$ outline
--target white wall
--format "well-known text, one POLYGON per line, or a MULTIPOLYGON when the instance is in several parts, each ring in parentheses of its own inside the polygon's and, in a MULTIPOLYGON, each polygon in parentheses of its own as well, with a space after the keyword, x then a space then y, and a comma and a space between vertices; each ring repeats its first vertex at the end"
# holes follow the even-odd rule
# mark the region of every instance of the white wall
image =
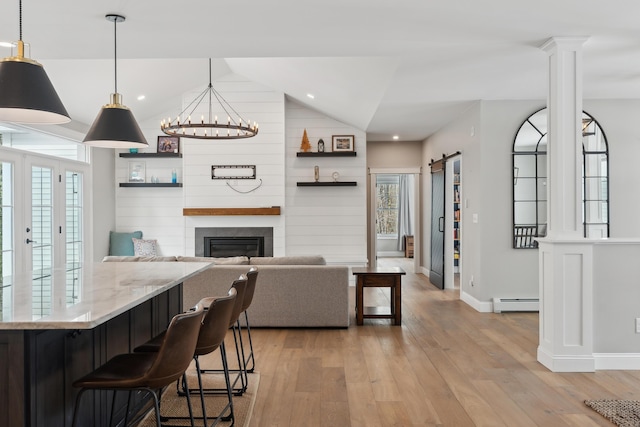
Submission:
MULTIPOLYGON (((461 279, 462 290, 479 309, 491 308, 486 303, 495 297, 529 297, 538 295, 538 251, 512 249, 512 171, 511 154, 513 139, 521 123, 531 114, 546 105, 544 100, 519 101, 480 101, 464 115, 435 134, 424 142, 423 153, 424 222, 422 266, 428 271, 430 252, 430 180, 428 162, 458 150, 462 151, 462 188, 463 193, 462 216, 462 239, 463 273, 461 279), (478 213, 478 224, 471 221, 474 213, 478 213), (474 286, 469 285, 472 275, 474 286)), ((640 237, 640 222, 636 219, 640 206, 640 193, 633 191, 634 183, 640 182, 640 170, 636 164, 640 154, 640 130, 635 123, 640 114, 640 100, 584 100, 584 110, 597 120, 607 136, 609 147, 610 183, 610 211, 611 237, 640 237)))
POLYGON ((103 260, 101 259, 108 254, 109 244, 109 231, 116 231, 116 226, 115 211, 116 201, 114 184, 115 180, 115 162, 112 150, 92 147, 91 150, 91 178, 92 182, 91 191, 92 226, 90 231, 93 250, 92 260, 96 262, 103 260))
POLYGON ((365 265, 367 256, 366 247, 367 232, 366 223, 366 165, 367 153, 366 134, 362 131, 325 116, 292 101, 286 102, 286 255, 320 254, 324 256, 328 263, 342 263, 350 265, 365 265), (313 151, 317 151, 317 141, 322 138, 325 143, 325 151, 331 151, 332 135, 354 135, 356 157, 322 157, 307 158, 297 157, 305 128, 313 151), (295 184, 300 181, 314 181, 314 168, 317 164, 320 169, 320 181, 332 181, 331 175, 336 170, 340 175, 339 181, 357 181, 357 187, 299 187, 295 184))
POLYGON ((432 136, 423 143, 422 162, 423 173, 422 175, 423 203, 422 215, 423 227, 422 254, 421 263, 424 273, 429 274, 431 252, 430 248, 431 238, 431 179, 429 162, 457 152, 461 151, 461 194, 462 198, 461 221, 461 239, 462 273, 460 279, 461 291, 469 294, 479 300, 483 299, 481 291, 482 287, 481 252, 481 223, 473 224, 471 220, 472 213, 477 213, 481 222, 483 217, 482 202, 481 168, 482 164, 482 136, 481 105, 479 101, 471 107, 460 119, 450 124, 432 136), (472 274, 474 278, 474 287, 468 286, 472 274))

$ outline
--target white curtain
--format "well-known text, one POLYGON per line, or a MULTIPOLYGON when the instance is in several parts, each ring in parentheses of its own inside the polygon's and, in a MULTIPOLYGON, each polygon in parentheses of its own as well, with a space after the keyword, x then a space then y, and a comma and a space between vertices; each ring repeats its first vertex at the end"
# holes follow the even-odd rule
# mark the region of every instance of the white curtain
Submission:
POLYGON ((404 235, 413 235, 414 229, 413 206, 414 202, 413 198, 414 192, 414 176, 409 174, 399 174, 398 201, 398 233, 397 250, 402 251, 405 249, 404 235))

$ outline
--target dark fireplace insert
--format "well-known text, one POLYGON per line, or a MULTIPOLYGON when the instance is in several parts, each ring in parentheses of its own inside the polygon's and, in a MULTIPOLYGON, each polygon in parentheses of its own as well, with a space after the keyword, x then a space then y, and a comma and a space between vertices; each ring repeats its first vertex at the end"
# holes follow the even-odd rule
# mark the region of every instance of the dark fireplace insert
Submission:
POLYGON ((264 256, 264 237, 257 236, 251 237, 204 237, 204 256, 209 257, 222 257, 245 256, 249 257, 260 256, 264 256))

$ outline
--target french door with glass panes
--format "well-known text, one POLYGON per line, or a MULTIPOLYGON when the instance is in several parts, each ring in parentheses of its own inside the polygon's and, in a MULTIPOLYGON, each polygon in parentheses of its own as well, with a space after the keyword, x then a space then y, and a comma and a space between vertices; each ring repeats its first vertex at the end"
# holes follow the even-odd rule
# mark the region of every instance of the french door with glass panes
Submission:
POLYGON ((88 171, 88 165, 80 162, 68 161, 30 154, 21 153, 17 155, 14 150, 0 149, 0 161, 2 165, 2 231, 2 275, 25 273, 32 272, 37 275, 55 267, 73 269, 86 258, 85 230, 88 220, 87 198, 83 190, 88 171))

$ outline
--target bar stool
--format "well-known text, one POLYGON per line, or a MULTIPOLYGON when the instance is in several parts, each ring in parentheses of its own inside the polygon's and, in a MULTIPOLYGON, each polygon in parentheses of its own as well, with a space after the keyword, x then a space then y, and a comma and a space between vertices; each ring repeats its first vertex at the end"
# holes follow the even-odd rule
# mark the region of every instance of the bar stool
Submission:
MULTIPOLYGON (((232 390, 234 395, 241 396, 247 388, 248 384, 248 375, 245 368, 244 349, 241 337, 238 337, 238 333, 239 317, 242 312, 242 308, 244 301, 244 297, 248 281, 246 275, 241 275, 239 279, 234 280, 230 287, 237 290, 237 297, 235 301, 230 320, 227 327, 232 329, 238 365, 238 370, 230 369, 229 371, 237 374, 232 383, 232 390), (240 381, 240 386, 236 387, 237 382, 240 381)), ((204 393, 211 394, 227 393, 225 389, 208 388, 210 389, 204 389, 204 393)), ((216 372, 222 372, 218 369, 202 369, 201 373, 216 372)))
MULTIPOLYGON (((258 275, 258 270, 256 267, 252 267, 247 273, 247 284, 243 302, 242 311, 244 314, 246 328, 249 346, 249 354, 245 360, 244 358, 244 363, 245 371, 249 373, 254 372, 255 366, 255 360, 249 320, 247 311, 252 302, 255 291, 258 275), (251 368, 247 367, 249 363, 251 363, 251 368)), ((241 335, 241 326, 239 322, 238 325, 241 335)))
MULTIPOLYGON (((162 344, 157 352, 149 353, 133 353, 117 355, 100 367, 74 382, 73 386, 81 389, 75 403, 72 426, 76 425, 80 400, 86 390, 112 390, 115 398, 115 392, 126 390, 130 392, 125 415, 124 425, 128 425, 129 408, 131 391, 136 390, 146 391, 153 396, 157 423, 157 427, 161 427, 161 421, 159 403, 162 388, 181 378, 186 387, 186 377, 185 373, 192 359, 197 342, 205 308, 201 305, 197 305, 190 311, 174 316, 169 325, 162 344)), ((187 402, 192 427, 194 422, 190 398, 187 402)), ((111 413, 112 418, 114 409, 112 404, 111 413)))
MULTIPOLYGON (((208 420, 204 398, 199 356, 203 356, 211 353, 219 348, 224 375, 228 400, 227 404, 221 410, 212 426, 216 425, 221 421, 232 421, 231 425, 234 425, 235 418, 233 410, 232 391, 224 342, 232 312, 235 306, 237 295, 236 289, 231 287, 225 297, 210 297, 204 298, 197 304, 206 308, 202 324, 193 356, 195 363, 202 409, 202 417, 205 426, 208 426, 208 420), (223 416, 228 409, 229 415, 223 416)), ((165 338, 163 333, 144 344, 136 348, 134 352, 158 352, 165 338)), ((179 419, 185 417, 163 417, 163 419, 179 419)), ((183 385, 183 391, 187 388, 183 385)))

